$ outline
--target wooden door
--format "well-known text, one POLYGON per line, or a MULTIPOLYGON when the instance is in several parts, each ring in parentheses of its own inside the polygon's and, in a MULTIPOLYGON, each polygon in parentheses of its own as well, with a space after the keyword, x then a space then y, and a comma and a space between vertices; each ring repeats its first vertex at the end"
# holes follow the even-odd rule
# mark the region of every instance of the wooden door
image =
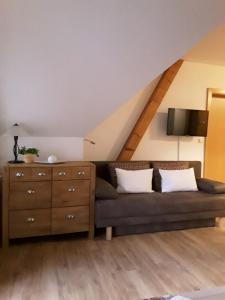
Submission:
POLYGON ((206 139, 205 152, 205 168, 204 177, 219 181, 225 182, 225 97, 212 97, 208 106, 209 111, 208 130, 208 134, 206 139))

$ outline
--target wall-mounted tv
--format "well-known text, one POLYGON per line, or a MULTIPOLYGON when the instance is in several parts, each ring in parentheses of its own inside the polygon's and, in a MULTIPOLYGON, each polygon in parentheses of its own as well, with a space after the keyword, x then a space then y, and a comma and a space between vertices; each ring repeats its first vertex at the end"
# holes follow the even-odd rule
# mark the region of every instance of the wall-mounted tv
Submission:
POLYGON ((207 136, 208 120, 208 111, 204 110, 200 110, 184 109, 169 108, 168 110, 167 129, 167 135, 184 136, 203 136, 203 137, 207 136))

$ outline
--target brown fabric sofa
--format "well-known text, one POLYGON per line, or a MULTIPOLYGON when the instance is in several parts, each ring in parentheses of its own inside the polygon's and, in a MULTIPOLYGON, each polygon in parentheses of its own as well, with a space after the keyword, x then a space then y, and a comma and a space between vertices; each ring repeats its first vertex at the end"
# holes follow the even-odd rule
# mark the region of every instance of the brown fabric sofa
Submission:
MULTIPOLYGON (((111 229, 113 226, 115 235, 161 231, 200 227, 215 226, 215 218, 225 216, 225 184, 216 182, 209 180, 199 179, 201 176, 201 162, 197 161, 188 161, 188 166, 194 168, 196 178, 198 183, 199 191, 195 192, 175 192, 165 193, 157 192, 142 194, 119 194, 115 198, 115 192, 112 194, 103 193, 104 197, 99 197, 102 187, 101 179, 97 190, 95 208, 95 223, 97 228, 108 228, 107 236, 109 240, 111 235, 111 229)), ((106 181, 109 187, 113 179, 110 175, 110 162, 104 161, 94 162, 96 166, 96 175, 106 181)), ((121 162, 120 168, 123 168, 123 164, 131 164, 131 170, 136 162, 131 161, 129 162, 121 162)), ((153 160, 148 162, 150 168, 155 164, 153 160)), ((165 162, 169 165, 175 164, 173 161, 165 162)))

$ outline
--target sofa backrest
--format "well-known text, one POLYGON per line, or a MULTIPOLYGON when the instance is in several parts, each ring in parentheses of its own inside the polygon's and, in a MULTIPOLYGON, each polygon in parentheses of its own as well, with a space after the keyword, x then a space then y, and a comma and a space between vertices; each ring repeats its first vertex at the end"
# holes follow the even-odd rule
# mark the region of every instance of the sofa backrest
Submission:
MULTIPOLYGON (((109 182, 111 181, 108 165, 108 164, 113 161, 93 161, 93 162, 96 166, 96 175, 99 177, 103 178, 109 182)), ((193 167, 194 169, 196 178, 200 178, 201 176, 201 162, 199 161, 184 161, 189 163, 189 167, 191 168, 193 167)), ((164 161, 149 161, 149 167, 151 168, 153 163, 156 162, 166 162, 164 161)), ((174 163, 174 161, 165 161, 168 163, 174 163)), ((129 161, 129 163, 132 163, 134 161, 129 161)), ((183 160, 182 162, 184 162, 183 160)))

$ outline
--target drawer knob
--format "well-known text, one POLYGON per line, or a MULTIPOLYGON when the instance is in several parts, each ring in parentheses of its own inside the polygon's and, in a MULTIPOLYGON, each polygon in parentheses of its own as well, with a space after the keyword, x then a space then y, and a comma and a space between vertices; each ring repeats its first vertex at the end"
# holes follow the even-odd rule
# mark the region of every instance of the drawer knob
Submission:
POLYGON ((61 176, 65 176, 66 174, 66 172, 62 171, 57 173, 59 174, 57 175, 61 176))
POLYGON ((76 190, 76 188, 74 187, 70 188, 69 187, 68 192, 75 192, 76 190))
POLYGON ((24 175, 24 173, 22 172, 17 172, 15 176, 18 177, 23 177, 24 175))
POLYGON ((35 220, 36 219, 32 217, 28 217, 27 220, 28 223, 33 223, 35 220))
POLYGON ((30 195, 35 193, 35 190, 30 189, 26 191, 28 192, 27 193, 30 195))
POLYGON ((66 215, 66 218, 69 220, 71 220, 75 218, 75 215, 71 214, 67 214, 69 215, 66 215))
POLYGON ((77 175, 82 176, 86 175, 85 174, 85 172, 83 171, 79 171, 78 170, 77 175))
POLYGON ((46 176, 46 173, 44 172, 40 172, 39 171, 38 176, 46 176))

